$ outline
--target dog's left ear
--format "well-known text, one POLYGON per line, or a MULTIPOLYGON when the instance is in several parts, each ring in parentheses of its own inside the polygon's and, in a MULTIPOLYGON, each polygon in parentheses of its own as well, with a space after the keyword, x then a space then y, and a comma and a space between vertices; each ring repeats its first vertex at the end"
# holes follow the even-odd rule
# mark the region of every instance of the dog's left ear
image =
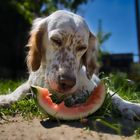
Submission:
POLYGON ((97 40, 95 36, 95 35, 90 32, 88 46, 87 52, 84 54, 83 59, 83 64, 85 65, 86 69, 87 77, 90 79, 92 77, 93 73, 95 73, 97 71, 98 67, 97 59, 98 51, 97 44, 97 40))
POLYGON ((32 29, 31 29, 29 41, 27 45, 29 48, 30 49, 28 53, 27 59, 27 63, 29 70, 35 71, 39 69, 41 62, 43 56, 42 55, 44 50, 43 49, 43 38, 45 33, 47 29, 45 28, 47 27, 46 23, 46 19, 45 19, 38 18, 33 21, 32 29))

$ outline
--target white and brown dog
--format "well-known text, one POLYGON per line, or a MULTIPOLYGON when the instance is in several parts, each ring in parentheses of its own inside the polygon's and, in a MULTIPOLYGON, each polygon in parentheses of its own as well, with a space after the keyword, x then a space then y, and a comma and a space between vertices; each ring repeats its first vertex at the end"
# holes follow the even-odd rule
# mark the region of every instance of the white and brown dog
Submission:
MULTIPOLYGON (((0 95, 0 106, 4 106, 9 105, 17 101, 27 95, 30 91, 30 86, 33 85, 50 88, 59 93, 67 94, 71 94, 75 92, 80 89, 85 90, 90 92, 97 85, 100 80, 94 73, 95 73, 97 67, 96 63, 97 61, 98 49, 96 43, 96 38, 90 31, 86 23, 83 18, 75 14, 65 11, 61 10, 55 12, 49 16, 45 18, 39 18, 34 20, 32 28, 30 34, 30 38, 28 44, 30 49, 27 58, 27 63, 30 73, 29 78, 27 82, 18 87, 15 91, 10 94, 6 95, 0 95)), ((140 116, 140 104, 132 103, 124 100, 116 94, 112 98, 113 104, 116 105, 122 114, 122 115, 132 119, 137 116, 140 116)), ((114 93, 111 91, 108 92, 112 95, 114 93)))

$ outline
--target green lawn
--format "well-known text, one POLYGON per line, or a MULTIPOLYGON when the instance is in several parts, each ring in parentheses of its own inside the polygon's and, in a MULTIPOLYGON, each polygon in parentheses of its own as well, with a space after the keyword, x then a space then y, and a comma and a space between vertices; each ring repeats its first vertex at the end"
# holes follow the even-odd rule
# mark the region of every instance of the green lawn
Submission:
MULTIPOLYGON (((121 73, 120 73, 116 75, 111 74, 108 76, 103 76, 102 80, 103 79, 106 85, 106 87, 108 87, 125 99, 134 102, 139 102, 140 104, 140 81, 138 82, 134 82, 129 80, 125 74, 121 73)), ((38 116, 42 115, 39 110, 33 99, 29 97, 26 97, 26 98, 14 104, 9 108, 8 109, 4 108, 0 108, 0 112, 5 115, 10 115, 14 116, 15 114, 19 114, 25 117, 26 116, 38 116)), ((5 80, 1 80, 0 83, 0 94, 7 94, 13 91, 17 87, 25 81, 21 80, 19 81, 5 80)), ((100 113, 103 117, 103 114, 108 115, 114 115, 114 111, 116 112, 115 115, 120 114, 112 106, 110 97, 108 95, 102 107, 98 112, 99 115, 100 113)))
MULTIPOLYGON (((105 83, 106 87, 108 87, 120 95, 125 99, 134 102, 139 102, 140 104, 140 81, 135 82, 128 79, 126 75, 122 73, 118 73, 120 74, 111 74, 108 76, 101 76, 105 83)), ((33 99, 31 97, 27 97, 23 99, 14 104, 9 108, 0 108, 0 117, 3 118, 7 118, 7 116, 14 116, 18 115, 22 116, 27 119, 31 119, 34 117, 39 117, 44 118, 44 116, 40 111, 38 107, 35 103, 33 99)), ((107 96, 104 102, 104 104, 95 114, 88 117, 99 122, 114 130, 119 134, 120 134, 120 123, 116 124, 117 121, 111 123, 105 118, 113 118, 113 120, 117 120, 120 116, 120 114, 118 110, 114 107, 113 107, 111 103, 111 99, 109 95, 107 93, 107 96)), ((22 83, 25 81, 23 80, 17 81, 5 80, 1 80, 0 83, 0 95, 9 93, 15 89, 22 83)), ((136 132, 140 137, 140 127, 137 127, 136 132)))
MULTIPOLYGON (((1 117, 2 116, 9 116, 9 115, 11 116, 20 115, 26 118, 30 118, 40 116, 40 117, 44 115, 40 112, 40 111, 38 107, 35 103, 34 99, 30 97, 25 97, 25 98, 17 102, 10 107, 8 108, 0 108, 1 117)), ((8 94, 15 90, 16 88, 24 82, 24 80, 17 81, 7 80, 1 80, 0 83, 0 90, 1 88, 0 92, 1 96, 3 94, 8 94)))

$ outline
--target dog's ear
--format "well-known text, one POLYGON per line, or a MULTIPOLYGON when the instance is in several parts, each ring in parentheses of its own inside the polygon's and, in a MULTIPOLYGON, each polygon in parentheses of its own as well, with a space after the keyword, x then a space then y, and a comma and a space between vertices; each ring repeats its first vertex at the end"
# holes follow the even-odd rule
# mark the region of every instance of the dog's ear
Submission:
POLYGON ((93 35, 90 31, 88 46, 88 48, 86 52, 83 57, 83 64, 85 65, 86 69, 87 77, 90 79, 92 77, 93 73, 95 73, 98 67, 97 59, 98 51, 97 44, 97 40, 95 36, 96 35, 93 35))
POLYGON ((29 47, 29 51, 27 57, 27 65, 30 70, 34 71, 38 70, 38 69, 40 66, 42 58, 43 52, 43 41, 44 35, 47 29, 45 28, 47 28, 46 21, 45 19, 38 18, 34 20, 33 23, 32 28, 30 33, 30 37, 28 42, 27 47, 29 47))

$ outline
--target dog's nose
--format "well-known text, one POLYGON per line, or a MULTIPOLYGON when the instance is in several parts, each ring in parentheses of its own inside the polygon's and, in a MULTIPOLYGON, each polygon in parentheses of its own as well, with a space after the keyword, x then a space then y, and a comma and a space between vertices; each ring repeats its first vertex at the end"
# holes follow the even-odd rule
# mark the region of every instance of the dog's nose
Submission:
POLYGON ((68 90, 72 88, 72 86, 73 88, 76 83, 76 79, 75 76, 74 76, 63 74, 64 75, 59 75, 59 80, 58 81, 59 85, 62 90, 68 90))

